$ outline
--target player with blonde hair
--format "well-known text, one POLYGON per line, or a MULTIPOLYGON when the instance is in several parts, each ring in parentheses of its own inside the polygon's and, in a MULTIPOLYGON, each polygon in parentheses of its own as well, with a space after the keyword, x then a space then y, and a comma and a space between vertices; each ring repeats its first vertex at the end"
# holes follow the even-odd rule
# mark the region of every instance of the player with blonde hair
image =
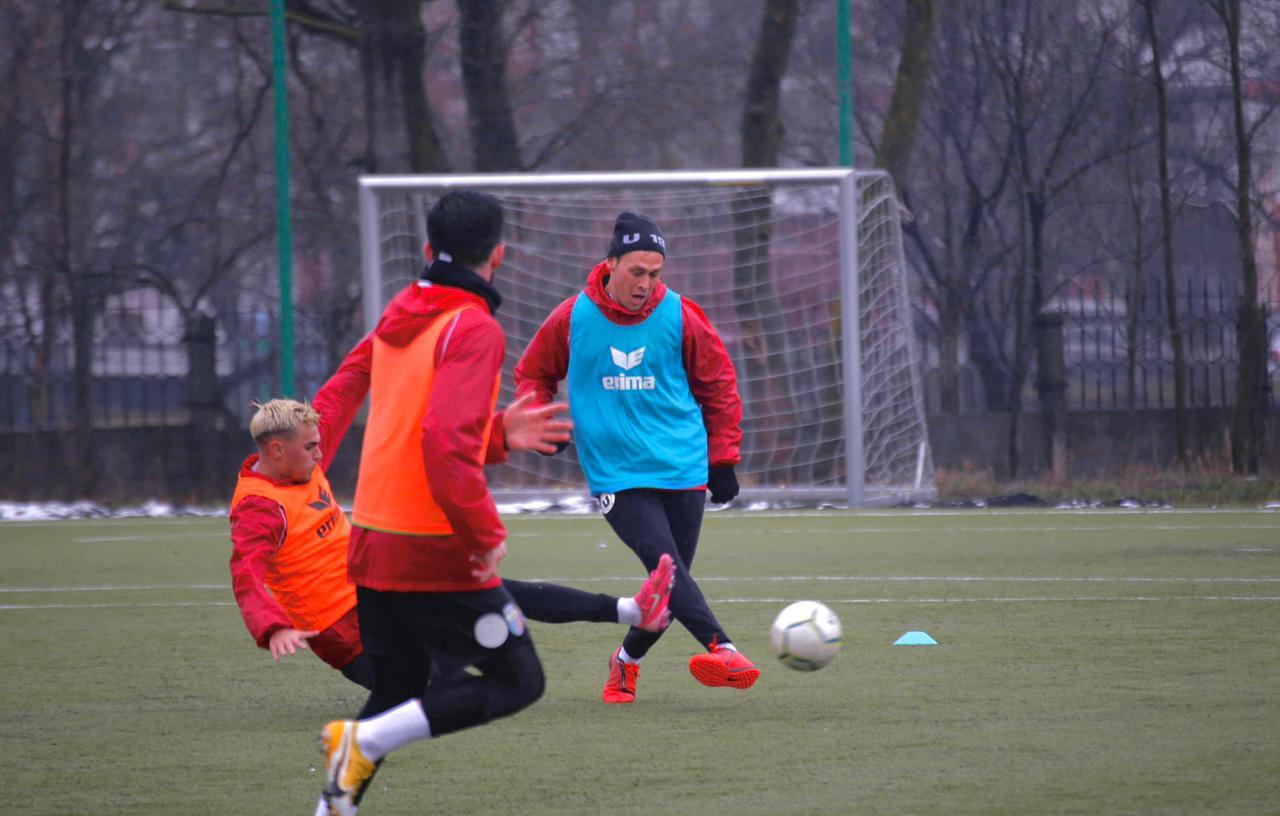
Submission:
MULTIPOLYGON (((325 472, 337 450, 351 417, 342 411, 334 393, 353 382, 350 371, 341 371, 317 394, 317 402, 339 419, 331 423, 313 406, 290 399, 274 399, 257 406, 249 429, 259 451, 244 462, 231 504, 231 532, 234 545, 230 565, 234 593, 245 624, 256 643, 276 660, 308 648, 351 681, 372 689, 374 675, 372 663, 362 648, 358 623, 355 588, 346 575, 351 525, 335 499, 325 472)), ((659 629, 669 620, 666 601, 673 576, 669 565, 654 573, 634 598, 618 598, 545 583, 503 582, 532 619, 548 622, 615 622, 659 629)), ((529 399, 514 402, 496 422, 503 443, 520 449, 536 446, 542 435, 554 440, 564 433, 563 425, 546 421, 553 412, 531 408, 529 399)))

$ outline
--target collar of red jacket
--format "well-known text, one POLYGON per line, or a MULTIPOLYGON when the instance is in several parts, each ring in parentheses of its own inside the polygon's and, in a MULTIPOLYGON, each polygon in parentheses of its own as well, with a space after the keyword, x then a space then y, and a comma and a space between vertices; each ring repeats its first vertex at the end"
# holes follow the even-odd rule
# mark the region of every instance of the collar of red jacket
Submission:
POLYGON ((270 477, 264 473, 255 469, 256 464, 260 461, 260 453, 254 453, 247 457, 242 464, 240 471, 240 476, 260 479, 280 487, 287 487, 296 486, 300 483, 289 481, 278 481, 270 477))
POLYGON ((375 332, 378 338, 395 347, 402 347, 408 344, 431 324, 434 318, 444 312, 467 305, 477 306, 491 314, 488 302, 480 295, 455 287, 420 281, 409 285, 396 296, 384 311, 375 332))
POLYGON ((585 291, 590 298, 612 322, 622 325, 632 325, 642 322, 654 311, 664 298, 667 288, 661 279, 656 281, 650 298, 639 312, 631 312, 612 299, 605 289, 609 274, 607 260, 599 263, 589 274, 585 291))

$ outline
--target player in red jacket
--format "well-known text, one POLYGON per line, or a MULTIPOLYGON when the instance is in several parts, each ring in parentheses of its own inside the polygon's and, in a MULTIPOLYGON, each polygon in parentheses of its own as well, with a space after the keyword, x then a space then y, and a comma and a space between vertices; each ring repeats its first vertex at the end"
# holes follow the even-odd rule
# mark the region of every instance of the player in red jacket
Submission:
POLYGON ((506 342, 493 314, 502 301, 492 279, 504 258, 502 206, 491 195, 453 190, 436 201, 427 218, 427 234, 435 257, 419 282, 400 293, 387 308, 368 343, 370 405, 352 516, 349 574, 357 587, 357 607, 365 649, 375 665, 374 689, 358 720, 330 721, 321 732, 326 754, 326 786, 322 797, 334 816, 352 815, 378 760, 403 745, 487 723, 525 708, 543 694, 544 675, 521 612, 497 574, 507 537, 481 469, 495 430, 493 418, 506 342), (445 668, 438 681, 429 683, 433 664, 445 668), (476 668, 478 675, 456 670, 464 665, 476 668))
MULTIPOLYGON (((605 259, 590 272, 584 289, 554 308, 514 368, 518 395, 537 394, 541 402, 552 401, 562 380, 567 384, 579 459, 591 493, 599 498, 602 514, 618 536, 651 569, 665 555, 673 558, 681 576, 670 603, 672 614, 707 650, 690 658, 689 671, 703 685, 747 689, 761 673, 731 642, 688 571, 696 552, 708 487, 711 502, 726 503, 739 493, 734 468, 740 459, 742 413, 734 366, 714 328, 697 304, 666 287, 660 277, 665 267, 666 243, 658 224, 646 216, 624 211, 618 217, 605 259)), ((601 696, 605 703, 634 703, 640 662, 660 635, 632 629, 612 656, 601 696)))

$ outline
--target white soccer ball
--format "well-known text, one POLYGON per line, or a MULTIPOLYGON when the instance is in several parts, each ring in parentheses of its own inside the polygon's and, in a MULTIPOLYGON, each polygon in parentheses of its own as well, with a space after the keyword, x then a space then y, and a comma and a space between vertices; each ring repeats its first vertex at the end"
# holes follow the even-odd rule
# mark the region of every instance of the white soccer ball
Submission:
POLYGON ((824 604, 814 601, 800 601, 787 606, 776 618, 771 629, 771 643, 773 651, 780 661, 789 667, 801 671, 815 671, 829 664, 840 651, 842 631, 841 623, 835 613, 824 604))

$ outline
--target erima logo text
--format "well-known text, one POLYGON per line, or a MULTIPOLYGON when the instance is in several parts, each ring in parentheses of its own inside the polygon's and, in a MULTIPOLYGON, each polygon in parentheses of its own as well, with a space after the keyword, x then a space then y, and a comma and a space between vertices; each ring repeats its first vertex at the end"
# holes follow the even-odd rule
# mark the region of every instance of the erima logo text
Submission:
MULTIPOLYGON (((629 375, 622 373, 616 376, 604 376, 601 380, 604 390, 613 391, 652 390, 656 387, 655 376, 629 375)), ((614 364, 625 371, 629 371, 642 363, 645 352, 645 347, 641 347, 630 352, 624 352, 614 347, 610 346, 611 359, 614 364)))
MULTIPOLYGON (((329 513, 329 517, 317 529, 316 533, 318 538, 324 538, 333 530, 338 521, 338 512, 335 510, 329 513)), ((309 502, 309 506, 314 509, 322 512, 332 506, 332 498, 322 487, 319 491, 319 497, 317 501, 309 502)))

